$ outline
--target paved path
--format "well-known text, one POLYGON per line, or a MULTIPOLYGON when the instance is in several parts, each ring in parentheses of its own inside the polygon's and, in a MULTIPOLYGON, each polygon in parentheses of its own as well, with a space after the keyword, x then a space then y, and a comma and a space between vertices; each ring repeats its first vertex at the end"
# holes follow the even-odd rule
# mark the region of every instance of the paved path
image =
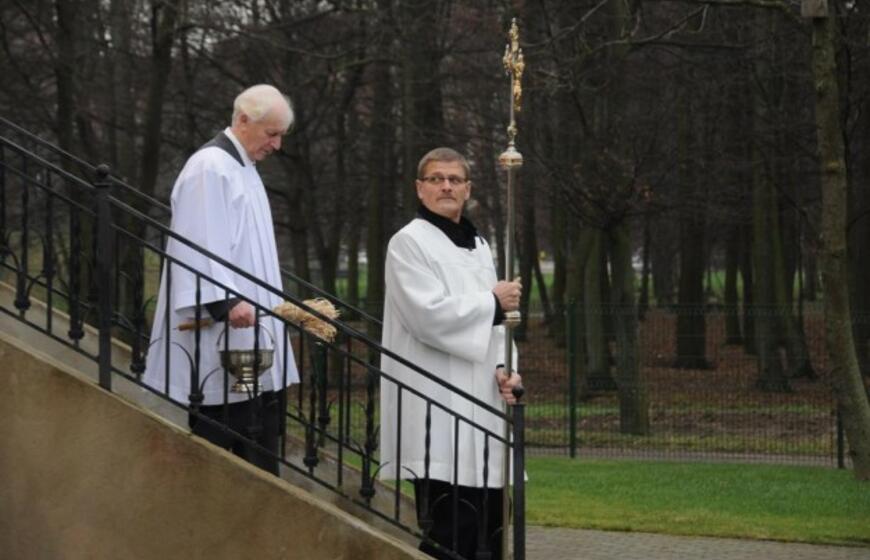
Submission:
POLYGON ((870 548, 814 545, 752 540, 673 536, 638 533, 584 530, 530 526, 527 530, 527 559, 532 560, 870 560, 870 548))

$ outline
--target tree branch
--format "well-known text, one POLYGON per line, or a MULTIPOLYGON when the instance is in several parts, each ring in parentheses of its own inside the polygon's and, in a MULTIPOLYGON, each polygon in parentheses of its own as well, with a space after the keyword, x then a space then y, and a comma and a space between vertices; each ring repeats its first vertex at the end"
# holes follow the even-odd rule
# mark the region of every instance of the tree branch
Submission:
POLYGON ((692 4, 699 4, 729 7, 752 7, 776 10, 782 12, 791 22, 803 27, 804 21, 785 1, 781 0, 641 0, 647 3, 682 1, 692 4))

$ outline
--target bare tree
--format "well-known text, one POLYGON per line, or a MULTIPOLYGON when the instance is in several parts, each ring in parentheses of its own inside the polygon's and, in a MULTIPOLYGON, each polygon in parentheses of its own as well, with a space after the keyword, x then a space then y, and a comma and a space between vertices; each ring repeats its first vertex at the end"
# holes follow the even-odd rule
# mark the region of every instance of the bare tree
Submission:
POLYGON ((824 197, 822 224, 822 275, 826 306, 826 340, 828 354, 833 366, 833 378, 845 430, 849 443, 855 478, 870 481, 870 402, 860 374, 851 328, 851 317, 849 305, 846 245, 846 199, 847 187, 843 133, 841 125, 840 100, 836 59, 837 32, 833 6, 830 13, 818 12, 810 1, 804 1, 804 8, 813 18, 813 72, 816 89, 816 111, 819 159, 824 197))

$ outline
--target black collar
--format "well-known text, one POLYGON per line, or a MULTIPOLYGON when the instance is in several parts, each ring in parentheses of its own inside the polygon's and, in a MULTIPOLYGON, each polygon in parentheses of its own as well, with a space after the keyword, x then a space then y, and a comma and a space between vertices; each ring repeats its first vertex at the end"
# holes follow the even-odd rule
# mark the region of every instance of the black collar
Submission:
POLYGON ((203 149, 209 147, 217 147, 225 151, 237 161, 243 168, 245 165, 243 160, 237 149, 231 139, 222 131, 217 136, 207 143, 203 145, 200 149, 203 149))
POLYGON ((460 222, 456 223, 449 219, 439 215, 433 212, 421 204, 417 212, 418 217, 428 221, 439 229, 458 247, 473 250, 476 245, 477 230, 470 220, 463 216, 460 217, 460 222))

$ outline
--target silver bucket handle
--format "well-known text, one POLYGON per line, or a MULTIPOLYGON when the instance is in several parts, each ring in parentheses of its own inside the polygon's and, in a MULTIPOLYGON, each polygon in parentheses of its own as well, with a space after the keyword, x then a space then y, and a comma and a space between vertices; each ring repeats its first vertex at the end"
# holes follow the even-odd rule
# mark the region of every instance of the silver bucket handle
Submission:
MULTIPOLYGON (((276 349, 276 340, 274 336, 270 330, 265 325, 262 320, 257 322, 261 330, 265 331, 269 336, 271 342, 272 350, 276 349)), ((225 321, 224 324, 216 341, 216 346, 220 351, 224 350, 220 343, 224 340, 228 322, 225 321)), ((260 350, 267 350, 271 348, 260 348, 260 350)), ((255 328, 253 327, 245 327, 248 328, 255 328)))

